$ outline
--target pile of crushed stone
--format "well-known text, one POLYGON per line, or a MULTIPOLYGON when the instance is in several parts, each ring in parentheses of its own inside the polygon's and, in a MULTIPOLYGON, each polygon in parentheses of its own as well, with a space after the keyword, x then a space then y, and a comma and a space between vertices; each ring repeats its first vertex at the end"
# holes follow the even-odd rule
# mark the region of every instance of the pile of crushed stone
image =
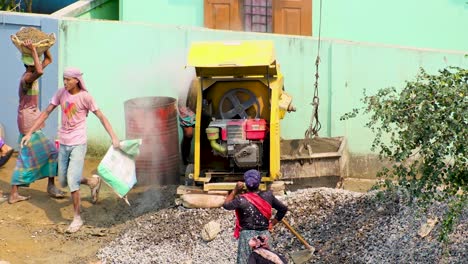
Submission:
MULTIPOLYGON (((359 193, 337 189, 320 188, 299 190, 280 197, 289 207, 286 219, 310 244, 318 249, 308 263, 468 263, 468 210, 464 210, 450 237, 451 242, 445 245, 437 240, 441 229, 440 220, 447 207, 442 204, 434 204, 424 214, 414 205, 407 205, 403 194, 388 194, 380 195, 376 192, 359 193), (422 237, 419 233, 421 227, 432 219, 439 219, 439 223, 434 226, 427 236, 422 237)), ((221 208, 213 209, 187 209, 181 206, 164 209, 144 215, 128 223, 128 228, 114 240, 98 251, 97 257, 104 263, 192 263, 236 263, 237 241, 233 238, 234 222, 234 213, 221 208), (201 237, 201 231, 204 225, 213 220, 220 224, 221 230, 214 240, 206 243, 201 237)), ((306 249, 282 224, 277 224, 272 235, 271 247, 276 251, 286 256, 290 253, 306 249)))

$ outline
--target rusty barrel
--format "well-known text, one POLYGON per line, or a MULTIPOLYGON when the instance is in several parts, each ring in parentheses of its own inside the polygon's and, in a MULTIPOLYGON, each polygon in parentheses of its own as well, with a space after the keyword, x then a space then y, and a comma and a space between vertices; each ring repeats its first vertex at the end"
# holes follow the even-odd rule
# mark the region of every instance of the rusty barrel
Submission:
POLYGON ((162 185, 179 184, 179 143, 176 99, 171 97, 141 97, 127 100, 124 104, 126 127, 126 139, 133 139, 142 138, 142 143, 140 150, 140 154, 136 160, 136 171, 138 184, 143 185, 158 184, 162 185))

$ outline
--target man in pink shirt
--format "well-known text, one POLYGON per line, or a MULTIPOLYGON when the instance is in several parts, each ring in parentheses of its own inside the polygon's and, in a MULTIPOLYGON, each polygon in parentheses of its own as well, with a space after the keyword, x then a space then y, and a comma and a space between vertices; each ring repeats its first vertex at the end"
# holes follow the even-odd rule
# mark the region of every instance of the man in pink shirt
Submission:
POLYGON ((21 141, 21 145, 25 145, 29 142, 32 132, 44 122, 55 108, 60 105, 62 110, 61 126, 59 130, 59 138, 60 144, 58 162, 58 176, 62 187, 68 186, 70 190, 73 202, 74 210, 74 219, 66 231, 72 233, 78 231, 83 224, 80 214, 80 184, 86 184, 91 188, 93 203, 97 202, 98 194, 101 182, 99 177, 88 179, 83 177, 82 174, 87 147, 86 124, 86 118, 89 111, 93 112, 99 119, 111 138, 113 147, 118 148, 120 143, 118 138, 115 134, 109 121, 99 109, 96 104, 93 97, 88 93, 80 70, 76 68, 66 68, 63 77, 64 87, 58 90, 51 100, 46 110, 42 112, 38 119, 30 130, 21 141))

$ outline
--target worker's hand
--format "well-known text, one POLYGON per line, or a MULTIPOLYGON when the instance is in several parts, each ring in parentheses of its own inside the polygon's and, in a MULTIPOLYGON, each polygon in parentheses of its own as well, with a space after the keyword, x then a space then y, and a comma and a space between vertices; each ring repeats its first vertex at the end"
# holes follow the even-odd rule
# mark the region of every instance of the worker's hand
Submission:
POLYGON ((271 220, 270 221, 269 226, 268 228, 270 232, 272 232, 274 227, 279 221, 275 218, 271 220))
POLYGON ((270 222, 272 226, 275 226, 279 221, 275 218, 270 221, 270 222))
POLYGON ((113 138, 112 140, 112 144, 115 149, 121 148, 120 147, 120 140, 117 138, 113 138))
POLYGON ((240 181, 238 181, 234 189, 235 192, 238 193, 244 188, 244 183, 240 181))
POLYGON ((35 47, 30 39, 26 40, 25 40, 23 44, 23 46, 24 46, 32 51, 36 50, 35 49, 35 47))
POLYGON ((26 134, 21 140, 20 145, 21 148, 24 146, 28 145, 30 140, 31 136, 30 134, 26 134))

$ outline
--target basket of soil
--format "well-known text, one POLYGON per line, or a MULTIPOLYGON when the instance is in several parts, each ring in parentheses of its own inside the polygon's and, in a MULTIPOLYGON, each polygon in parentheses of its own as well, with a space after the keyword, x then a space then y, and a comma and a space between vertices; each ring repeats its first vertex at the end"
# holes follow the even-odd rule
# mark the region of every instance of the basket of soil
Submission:
POLYGON ((31 55, 31 51, 27 48, 22 45, 26 40, 30 39, 35 47, 38 54, 40 56, 47 50, 55 44, 56 38, 54 33, 48 34, 36 28, 32 27, 23 27, 15 34, 10 36, 13 43, 23 55, 24 54, 31 55))

